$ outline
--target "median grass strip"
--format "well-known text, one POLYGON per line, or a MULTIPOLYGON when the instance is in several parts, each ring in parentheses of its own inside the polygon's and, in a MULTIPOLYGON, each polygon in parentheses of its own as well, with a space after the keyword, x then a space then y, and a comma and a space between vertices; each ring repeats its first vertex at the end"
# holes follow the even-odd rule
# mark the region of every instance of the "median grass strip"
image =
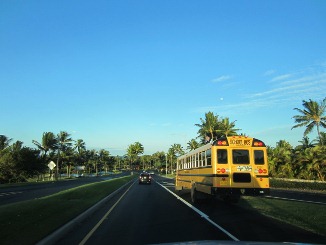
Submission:
POLYGON ((272 188, 281 188, 298 190, 302 190, 324 192, 325 194, 326 186, 326 182, 324 181, 312 181, 293 179, 286 179, 274 178, 270 178, 270 184, 272 188))
POLYGON ((34 244, 41 239, 66 223, 114 191, 134 178, 134 175, 125 177, 89 184, 63 191, 53 195, 38 199, 13 204, 5 205, 0 207, 0 238, 1 244, 34 244))
POLYGON ((291 201, 283 200, 279 200, 263 198, 255 197, 243 197, 239 203, 242 207, 258 210, 260 213, 291 224, 324 236, 326 235, 326 210, 325 205, 308 203, 291 201))

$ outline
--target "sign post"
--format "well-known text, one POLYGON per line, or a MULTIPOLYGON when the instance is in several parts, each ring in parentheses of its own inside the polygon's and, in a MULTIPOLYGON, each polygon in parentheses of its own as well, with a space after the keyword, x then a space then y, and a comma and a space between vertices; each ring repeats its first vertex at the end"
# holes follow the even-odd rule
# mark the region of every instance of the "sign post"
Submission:
POLYGON ((53 180, 52 170, 56 167, 56 165, 53 161, 50 161, 49 165, 48 163, 48 166, 50 170, 50 179, 53 180))

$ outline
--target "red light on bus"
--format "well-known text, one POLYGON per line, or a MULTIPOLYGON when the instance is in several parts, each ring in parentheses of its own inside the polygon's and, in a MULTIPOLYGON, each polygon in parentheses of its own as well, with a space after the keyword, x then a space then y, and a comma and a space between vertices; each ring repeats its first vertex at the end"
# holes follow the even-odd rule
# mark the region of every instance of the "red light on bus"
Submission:
POLYGON ((221 169, 221 173, 225 173, 226 170, 223 168, 221 169))
POLYGON ((265 169, 263 169, 263 173, 266 174, 267 172, 267 170, 265 169))
POLYGON ((264 141, 263 143, 261 140, 259 140, 254 138, 253 140, 253 144, 251 144, 255 147, 265 147, 264 141))
POLYGON ((226 146, 227 144, 227 142, 225 141, 220 140, 216 143, 221 146, 221 145, 226 146))
POLYGON ((260 169, 258 171, 260 174, 264 172, 262 171, 264 170, 260 169))

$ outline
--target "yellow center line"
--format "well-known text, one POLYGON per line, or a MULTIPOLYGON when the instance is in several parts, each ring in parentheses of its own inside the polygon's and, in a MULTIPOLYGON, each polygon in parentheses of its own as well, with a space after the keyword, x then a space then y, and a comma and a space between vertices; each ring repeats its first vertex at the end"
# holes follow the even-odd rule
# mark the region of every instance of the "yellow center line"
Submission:
POLYGON ((99 227, 103 222, 109 215, 116 206, 122 199, 125 195, 130 189, 133 185, 134 185, 135 181, 123 194, 118 200, 108 211, 102 218, 92 229, 83 239, 79 244, 80 245, 84 245, 93 234, 99 227))

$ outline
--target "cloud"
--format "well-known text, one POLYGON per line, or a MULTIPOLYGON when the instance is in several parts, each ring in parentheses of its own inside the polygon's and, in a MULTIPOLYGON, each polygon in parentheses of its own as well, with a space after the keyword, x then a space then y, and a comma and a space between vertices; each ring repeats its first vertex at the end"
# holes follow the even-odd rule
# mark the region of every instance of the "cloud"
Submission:
MULTIPOLYGON (((227 100, 228 103, 223 102, 223 106, 219 103, 215 105, 196 108, 195 111, 203 113, 204 112, 211 111, 215 112, 218 111, 220 115, 226 114, 227 115, 242 114, 262 108, 268 109, 277 107, 280 108, 298 105, 298 101, 311 99, 318 100, 325 98, 326 84, 326 68, 323 69, 320 66, 302 70, 293 73, 289 73, 277 76, 268 81, 273 81, 272 83, 266 82, 261 83, 265 87, 261 87, 260 91, 256 91, 251 93, 246 93, 241 97, 237 95, 237 101, 227 100)), ((227 77, 223 76, 215 80, 221 81, 227 77)))
POLYGON ((293 76, 292 74, 286 74, 282 75, 275 77, 271 80, 273 82, 287 79, 293 76))
POLYGON ((266 76, 271 76, 272 75, 277 71, 273 70, 269 70, 267 71, 262 75, 266 76))
POLYGON ((233 77, 229 75, 223 75, 219 77, 212 80, 213 83, 223 82, 224 81, 229 80, 233 77))

